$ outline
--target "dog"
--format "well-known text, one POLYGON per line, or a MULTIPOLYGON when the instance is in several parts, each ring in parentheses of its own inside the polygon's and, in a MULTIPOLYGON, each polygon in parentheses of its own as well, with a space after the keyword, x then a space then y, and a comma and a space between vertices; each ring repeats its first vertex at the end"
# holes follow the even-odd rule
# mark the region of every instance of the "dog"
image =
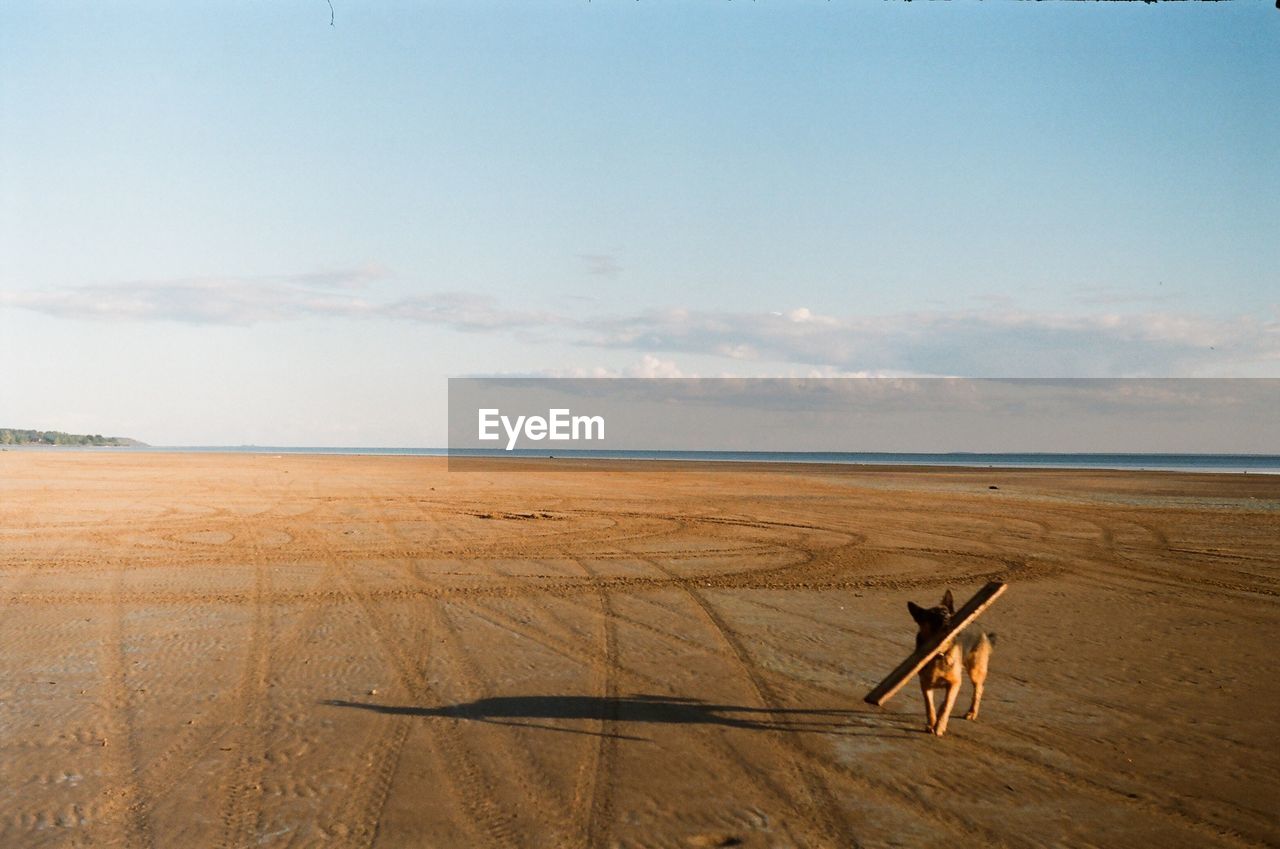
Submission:
MULTIPOLYGON (((978 716, 990 659, 997 635, 980 632, 975 635, 964 635, 945 646, 919 673, 919 677, 927 714, 926 732, 938 736, 945 734, 951 712, 959 694, 963 671, 967 673, 974 686, 972 702, 964 718, 975 721, 978 716), (940 713, 936 710, 933 693, 935 689, 945 689, 944 702, 940 713)), ((909 612, 918 626, 915 646, 919 649, 947 628, 955 612, 954 602, 951 591, 947 590, 939 606, 925 608, 908 601, 909 612)))

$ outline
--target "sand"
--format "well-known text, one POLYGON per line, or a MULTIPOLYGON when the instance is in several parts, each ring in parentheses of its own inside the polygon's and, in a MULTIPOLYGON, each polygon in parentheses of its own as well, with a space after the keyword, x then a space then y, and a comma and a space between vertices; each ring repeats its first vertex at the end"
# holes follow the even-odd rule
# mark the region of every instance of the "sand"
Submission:
POLYGON ((1280 676, 1275 659, 1280 626, 1280 477, 1161 473, 668 465, 586 470, 449 472, 440 458, 80 452, 0 452, 0 847, 810 847, 885 846, 1254 847, 1280 844, 1280 676), (1012 584, 979 625, 999 635, 980 721, 966 723, 967 684, 947 737, 926 736, 919 692, 912 683, 881 710, 863 704, 862 696, 911 650, 914 631, 905 602, 934 603, 949 586, 962 601, 992 576, 1012 584))

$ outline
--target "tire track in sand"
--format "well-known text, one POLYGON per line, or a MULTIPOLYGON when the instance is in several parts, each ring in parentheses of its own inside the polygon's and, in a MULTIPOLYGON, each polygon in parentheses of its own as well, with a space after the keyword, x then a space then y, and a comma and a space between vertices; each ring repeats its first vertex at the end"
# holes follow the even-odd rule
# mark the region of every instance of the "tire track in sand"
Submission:
MULTIPOLYGON (((935 828, 947 830, 969 841, 971 845, 1001 845, 1001 839, 998 833, 982 824, 925 803, 915 796, 890 783, 861 774, 834 760, 829 755, 787 738, 788 747, 798 762, 807 765, 816 773, 826 773, 838 776, 856 788, 859 796, 873 796, 907 809, 915 816, 932 824, 935 828)), ((810 682, 786 677, 787 684, 799 686, 843 700, 851 698, 850 694, 838 691, 810 682)), ((764 679, 767 675, 778 675, 748 662, 746 666, 768 692, 773 692, 764 679)), ((657 634, 675 646, 682 646, 685 641, 682 636, 648 626, 657 634)), ((780 729, 774 733, 780 736, 789 735, 786 730, 780 729)), ((778 790, 778 797, 788 799, 788 795, 778 790)), ((764 710, 773 710, 771 706, 763 704, 764 710)), ((651 599, 646 599, 646 603, 657 604, 651 599)), ((838 846, 856 845, 842 843, 838 846)), ((745 644, 742 649, 746 655, 745 644)))
MULTIPOLYGON (((495 803, 487 789, 488 783, 451 720, 442 717, 424 737, 433 760, 449 767, 441 776, 456 806, 465 814, 462 819, 471 836, 470 845, 499 849, 519 844, 519 830, 511 816, 495 803)), ((389 767, 372 776, 358 776, 349 793, 350 801, 339 820, 352 830, 353 845, 371 845, 380 827, 380 813, 394 776, 394 766, 411 730, 410 716, 388 717, 390 729, 379 738, 367 759, 389 767)), ((395 673, 407 695, 416 702, 429 703, 432 689, 414 654, 406 649, 402 641, 385 627, 372 599, 357 589, 339 565, 338 576, 346 595, 355 603, 377 643, 391 663, 395 673)), ((438 602, 433 599, 425 609, 428 633, 440 633, 438 602)))
MULTIPOLYGON (((370 754, 365 757, 375 768, 371 776, 357 783, 358 792, 348 793, 348 802, 340 819, 341 823, 354 822, 359 824, 352 846, 367 848, 373 846, 380 832, 384 813, 405 746, 413 728, 407 717, 393 717, 385 721, 387 728, 379 734, 370 754)), ((427 647, 422 640, 417 645, 409 647, 407 656, 398 653, 392 661, 401 664, 408 662, 410 670, 418 670, 418 665, 412 658, 427 656, 427 647)), ((382 519, 378 523, 395 539, 407 544, 394 519, 382 519)), ((344 585, 354 601, 361 605, 366 617, 372 622, 373 615, 365 600, 355 597, 352 585, 344 576, 344 585)), ((404 558, 405 572, 411 579, 416 575, 411 558, 404 558)), ((438 525, 430 522, 434 538, 439 538, 438 525)), ((423 633, 428 636, 436 630, 434 626, 425 629, 423 633)), ((398 666, 396 672, 404 683, 403 669, 398 666)), ((456 805, 458 798, 456 791, 452 795, 456 805)), ((425 602, 433 606, 437 602, 425 602)))
MULTIPOLYGON (((996 761, 1003 761, 1010 766, 1021 767, 1052 782, 1062 782, 1107 804, 1121 804, 1135 808, 1206 836, 1216 837, 1236 846, 1259 849, 1267 845, 1234 829, 1200 820, 1175 806, 1160 802, 1155 796, 1155 791, 1145 788, 1148 796, 1136 797, 1131 793, 1080 773, 1022 753, 989 741, 952 734, 947 737, 948 745, 962 747, 989 765, 996 761)), ((806 751, 805 755, 815 760, 817 765, 832 768, 877 791, 887 791, 891 796, 915 806, 919 802, 898 789, 854 772, 844 765, 834 763, 818 753, 806 751)), ((1006 743, 1013 739, 1026 744, 1041 746, 1049 745, 1042 736, 1018 732, 1013 729, 984 724, 984 731, 1004 738, 1006 743)), ((847 698, 849 694, 818 683, 802 679, 794 679, 793 684, 811 691, 839 699, 847 698)), ((936 820, 973 832, 975 824, 933 808, 929 811, 936 820)), ((1053 748, 1062 756, 1085 761, 1094 774, 1105 775, 1109 768, 1106 764, 1085 759, 1076 751, 1053 748)), ((788 655, 776 646, 770 646, 775 650, 788 655)))
MULTIPOLYGON (((252 698, 255 664, 249 659, 253 653, 252 619, 250 629, 250 647, 245 649, 246 662, 243 671, 231 696, 234 718, 201 741, 196 740, 206 730, 193 720, 166 750, 143 766, 145 795, 152 800, 157 799, 166 791, 185 779, 193 770, 197 769, 211 751, 232 739, 243 737, 247 726, 251 721, 249 706, 252 698)), ((273 627, 269 649, 274 655, 289 657, 326 606, 304 594, 290 602, 302 606, 296 621, 286 631, 273 627)), ((220 785, 222 796, 216 802, 224 812, 232 808, 230 797, 237 778, 228 766, 229 773, 220 785)), ((314 585, 317 589, 333 583, 333 569, 327 565, 314 585)), ((263 586, 259 598, 281 604, 263 586)), ((254 596, 254 587, 259 587, 257 575, 249 593, 250 601, 254 596)), ((224 816, 224 836, 225 840, 226 820, 224 816)))
MULTIPOLYGON (((574 793, 574 810, 578 821, 575 830, 583 836, 584 844, 588 848, 604 846, 615 819, 615 776, 617 758, 618 696, 617 674, 619 661, 617 628, 608 591, 597 583, 596 590, 600 624, 599 644, 602 651, 591 653, 592 688, 603 700, 604 711, 598 721, 598 741, 590 756, 580 767, 574 793)), ((594 581, 596 575, 582 560, 574 558, 578 566, 589 579, 594 581)))
MULTIPOLYGON (((556 821, 556 846, 574 846, 582 838, 589 849, 603 844, 593 839, 593 827, 608 818, 613 796, 603 785, 613 773, 609 765, 617 741, 606 735, 612 709, 607 707, 605 715, 600 717, 598 743, 577 773, 569 802, 573 807, 567 831, 556 821), (589 793, 590 801, 585 805, 576 804, 589 793), (592 776, 589 785, 585 784, 584 772, 592 776)), ((452 667, 462 672, 454 680, 478 682, 483 685, 480 689, 473 687, 464 695, 468 702, 484 696, 490 689, 481 670, 462 648, 465 643, 452 621, 446 601, 440 607, 440 624, 452 638, 442 643, 452 660, 452 667)), ((595 613, 602 623, 601 643, 604 652, 581 652, 591 677, 596 683, 594 688, 607 692, 616 686, 613 682, 612 646, 616 642, 607 617, 595 613)), ((519 772, 524 776, 518 783, 525 795, 532 784, 551 789, 556 784, 521 740, 513 740, 505 755, 516 759, 519 772)), ((604 592, 597 584, 591 571, 577 563, 599 605, 607 605, 604 592)), ((496 581, 511 580, 484 558, 476 558, 470 561, 482 568, 496 581)), ((530 799, 532 810, 542 799, 535 797, 530 799)))
MULTIPOLYGON (((805 750, 783 731, 771 729, 768 733, 775 749, 785 758, 786 768, 804 795, 800 807, 809 822, 819 827, 823 838, 836 840, 840 847, 856 847, 861 845, 841 811, 838 799, 813 768, 805 750)), ((705 597, 695 588, 683 583, 679 585, 720 639, 751 690, 756 706, 774 714, 776 703, 769 686, 758 673, 740 640, 705 597)), ((673 581, 677 577, 655 558, 641 557, 673 581)))
MULTIPOLYGON (((249 543, 254 572, 250 600, 253 612, 243 674, 236 691, 236 734, 239 757, 221 786, 224 794, 222 811, 223 833, 219 845, 225 849, 254 845, 261 830, 262 802, 261 788, 266 759, 265 724, 272 638, 271 613, 269 609, 270 577, 258 554, 260 550, 255 541, 249 543)), ((241 527, 247 530, 248 524, 242 518, 241 527)), ((253 540, 251 533, 246 533, 247 539, 253 540)))
POLYGON ((114 777, 108 781, 108 801, 96 815, 107 821, 118 812, 124 821, 113 823, 120 832, 119 839, 125 846, 152 849, 154 843, 139 780, 139 759, 138 744, 127 680, 124 585, 125 571, 117 564, 112 564, 116 571, 111 584, 108 606, 106 632, 103 638, 101 664, 106 693, 106 717, 103 744, 108 773, 114 777))
MULTIPOLYGON (((596 574, 578 559, 572 558, 594 588, 599 610, 601 652, 585 652, 575 648, 565 651, 563 647, 551 649, 561 655, 584 664, 594 682, 592 689, 602 694, 606 713, 598 718, 597 744, 578 770, 571 803, 572 833, 581 836, 582 844, 588 849, 605 845, 604 840, 613 818, 612 776, 617 744, 613 729, 617 721, 615 664, 617 655, 616 625, 612 621, 607 591, 599 584, 596 574)), ((478 611, 472 613, 485 621, 535 640, 545 647, 551 648, 539 635, 545 632, 515 624, 515 620, 489 608, 490 613, 508 620, 504 626, 478 611)), ((416 584, 426 584, 425 579, 408 563, 405 574, 416 584)), ((442 622, 458 643, 456 631, 448 622, 447 614, 442 611, 442 622)), ((422 517, 430 521, 433 517, 414 501, 422 517)), ((490 566, 487 570, 496 580, 505 577, 490 566)), ((473 666, 468 672, 478 678, 478 671, 473 666)), ((556 536, 552 540, 559 543, 564 537, 556 536)), ((472 562, 487 563, 482 557, 472 562)), ((574 845, 563 841, 558 845, 574 845)))

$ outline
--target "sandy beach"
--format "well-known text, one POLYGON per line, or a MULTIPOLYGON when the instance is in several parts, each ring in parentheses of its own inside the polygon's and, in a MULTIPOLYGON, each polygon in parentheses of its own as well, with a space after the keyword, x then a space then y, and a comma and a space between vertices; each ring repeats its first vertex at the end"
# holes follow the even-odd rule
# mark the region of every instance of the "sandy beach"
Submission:
POLYGON ((1280 844, 1280 679, 1274 668, 1280 629, 1280 476, 1110 472, 666 464, 450 474, 442 458, 47 451, 0 452, 0 847, 954 847, 958 846, 1259 847, 1280 844), (861 697, 913 648, 907 600, 934 604, 948 587, 962 600, 997 576, 1011 587, 979 624, 999 635, 980 721, 964 722, 968 684, 946 738, 927 736, 914 682, 880 710, 861 697))

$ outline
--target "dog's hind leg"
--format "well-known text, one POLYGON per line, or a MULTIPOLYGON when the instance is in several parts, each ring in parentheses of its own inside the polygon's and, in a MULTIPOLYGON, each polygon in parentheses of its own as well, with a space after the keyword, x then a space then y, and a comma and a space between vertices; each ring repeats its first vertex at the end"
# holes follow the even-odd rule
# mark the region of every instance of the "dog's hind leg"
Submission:
POLYGON ((944 703, 939 717, 934 729, 934 733, 938 736, 942 736, 945 734, 949 718, 959 693, 960 687, 960 683, 958 679, 955 681, 949 681, 946 690, 944 703))
POLYGON ((971 704, 968 710, 964 716, 965 720, 977 720, 979 713, 980 705, 984 687, 984 679, 974 679, 973 683, 974 687, 974 691, 971 704))
POLYGON ((991 651, 991 642, 984 633, 973 650, 965 658, 965 667, 974 687, 972 702, 964 718, 968 720, 974 720, 978 718, 991 651))
POLYGON ((925 732, 933 734, 937 720, 937 716, 932 689, 925 679, 921 677, 921 687, 925 703, 927 719, 925 732))

